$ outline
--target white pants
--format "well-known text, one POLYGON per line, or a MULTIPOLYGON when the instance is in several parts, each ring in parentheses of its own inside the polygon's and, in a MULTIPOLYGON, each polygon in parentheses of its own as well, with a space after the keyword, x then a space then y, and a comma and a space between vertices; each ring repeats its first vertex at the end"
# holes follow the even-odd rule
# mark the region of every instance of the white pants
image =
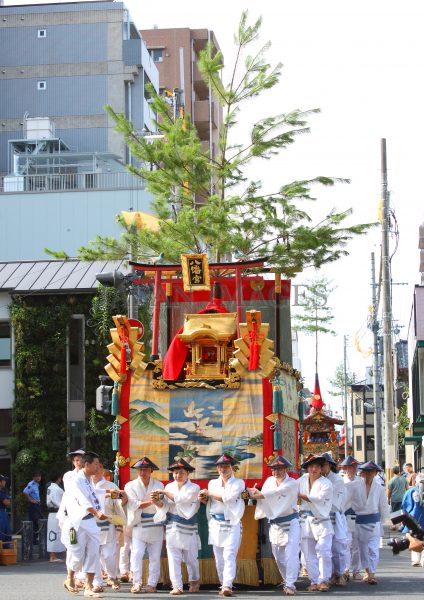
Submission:
POLYGON ((364 540, 358 539, 359 546, 360 560, 363 568, 368 570, 371 573, 376 573, 377 568, 379 560, 380 539, 379 535, 370 537, 368 540, 364 540))
POLYGON ((411 563, 420 563, 421 566, 424 567, 424 551, 420 552, 411 551, 411 563))
POLYGON ((94 585, 102 587, 103 585, 102 569, 105 571, 110 579, 117 579, 116 548, 116 538, 115 527, 112 527, 111 541, 105 544, 100 545, 100 555, 99 568, 94 579, 94 585))
POLYGON ((133 583, 134 585, 142 583, 142 567, 145 551, 147 550, 149 561, 149 566, 148 585, 155 588, 159 579, 160 573, 160 564, 162 545, 162 540, 154 542, 150 542, 143 541, 133 536, 131 558, 131 570, 133 574, 133 583))
POLYGON ((82 520, 77 532, 77 544, 70 544, 68 534, 65 543, 67 550, 67 565, 69 569, 75 572, 81 571, 84 573, 97 573, 99 566, 99 562, 100 550, 99 552, 100 540, 99 529, 94 518, 87 520, 82 520))
POLYGON ((306 566, 308 572, 308 576, 312 584, 327 582, 329 581, 332 575, 332 542, 333 534, 329 534, 321 537, 318 540, 308 537, 302 539, 301 544, 302 550, 304 554, 306 566))
POLYGON ((130 555, 132 540, 132 531, 130 528, 124 527, 121 536, 121 540, 123 537, 123 543, 120 547, 119 552, 119 571, 121 575, 129 573, 130 569, 130 555))
POLYGON ((185 562, 187 568, 189 581, 192 582, 196 582, 200 580, 198 556, 198 540, 197 535, 193 535, 191 539, 189 548, 186 550, 167 545, 167 549, 169 573, 173 588, 183 590, 183 585, 181 569, 181 563, 185 562))
POLYGON ((270 538, 273 555, 280 573, 287 587, 295 589, 295 584, 298 576, 299 570, 300 534, 300 528, 299 519, 293 519, 289 524, 289 529, 286 531, 287 524, 281 525, 270 525, 270 538))
POLYGON ((225 587, 231 588, 236 575, 236 560, 241 541, 241 525, 232 526, 232 527, 223 546, 219 546, 213 545, 213 550, 216 563, 218 577, 222 586, 225 587))
POLYGON ((348 539, 337 539, 333 536, 332 547, 332 559, 333 575, 338 576, 336 577, 343 575, 347 567, 346 554, 346 548, 348 544, 348 539))
POLYGON ((358 540, 356 531, 348 531, 348 537, 346 546, 345 563, 345 570, 351 569, 353 573, 359 573, 361 570, 361 564, 360 560, 358 540))
POLYGON ((272 552, 276 562, 277 566, 286 586, 295 590, 295 584, 297 580, 299 571, 299 539, 297 540, 291 540, 284 546, 279 546, 272 544, 272 552))

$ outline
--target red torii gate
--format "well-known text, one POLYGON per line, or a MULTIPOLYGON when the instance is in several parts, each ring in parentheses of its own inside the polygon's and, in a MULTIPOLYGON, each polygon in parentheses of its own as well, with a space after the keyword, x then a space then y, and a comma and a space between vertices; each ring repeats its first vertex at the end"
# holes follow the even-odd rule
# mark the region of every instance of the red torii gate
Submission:
MULTIPOLYGON (((129 263, 135 272, 140 271, 149 273, 154 272, 154 279, 148 279, 142 278, 134 280, 134 284, 154 283, 154 304, 152 328, 152 345, 151 350, 152 356, 157 356, 158 352, 159 326, 159 320, 161 296, 161 286, 164 282, 171 284, 176 281, 171 278, 162 279, 161 274, 171 272, 176 274, 182 272, 182 267, 180 264, 168 265, 159 264, 155 265, 141 263, 130 261, 129 263)), ((262 268, 262 272, 268 272, 269 268, 264 268, 267 258, 253 260, 234 263, 210 263, 208 268, 212 271, 225 272, 234 270, 236 282, 236 310, 239 323, 243 321, 242 274, 242 270, 257 268, 262 268)), ((281 286, 281 281, 280 274, 276 273, 276 280, 279 279, 277 286, 281 286)), ((280 289, 276 290, 276 300, 280 293, 280 289)), ((277 342, 276 347, 279 347, 277 342)))

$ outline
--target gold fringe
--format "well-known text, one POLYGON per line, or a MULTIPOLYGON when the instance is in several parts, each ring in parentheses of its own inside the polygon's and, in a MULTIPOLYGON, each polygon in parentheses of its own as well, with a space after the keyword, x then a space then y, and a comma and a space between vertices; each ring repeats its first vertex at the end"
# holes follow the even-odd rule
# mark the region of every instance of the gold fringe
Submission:
POLYGON ((237 559, 237 566, 235 582, 241 584, 259 587, 259 575, 256 560, 248 559, 237 559))
POLYGON ((199 562, 200 576, 200 580, 202 584, 215 584, 219 585, 219 580, 216 569, 216 563, 214 558, 207 559, 200 559, 199 562))
POLYGON ((263 584, 271 584, 276 585, 281 583, 282 578, 274 559, 275 558, 262 558, 261 562, 263 570, 263 584))
MULTIPOLYGON (((246 559, 237 559, 236 583, 258 587, 259 585, 259 575, 257 567, 256 560, 246 559)), ((202 584, 214 584, 219 585, 219 581, 216 569, 216 565, 214 557, 209 559, 199 559, 200 580, 202 584)), ((159 583, 170 584, 168 565, 168 558, 161 558, 161 565, 159 583)), ((143 585, 146 585, 148 580, 148 572, 149 560, 143 560, 142 579, 143 585)), ((188 584, 188 576, 186 566, 183 562, 182 567, 183 582, 188 584)), ((264 559, 268 561, 273 559, 264 559)), ((281 578, 276 581, 280 582, 281 578)))

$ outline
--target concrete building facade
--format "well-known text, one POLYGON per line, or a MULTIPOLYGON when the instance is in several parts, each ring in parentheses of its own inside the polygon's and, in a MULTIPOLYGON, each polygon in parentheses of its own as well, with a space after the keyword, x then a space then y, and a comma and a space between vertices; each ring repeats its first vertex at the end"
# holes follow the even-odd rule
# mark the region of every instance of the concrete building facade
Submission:
POLYGON ((147 81, 158 87, 158 72, 125 5, 121 2, 104 1, 20 6, 1 6, 0 14, 0 173, 9 173, 13 165, 7 164, 7 140, 22 138, 25 117, 49 117, 54 121, 57 137, 65 139, 71 148, 80 152, 110 152, 125 158, 126 154, 123 139, 114 129, 114 124, 104 111, 104 106, 109 103, 116 112, 122 112, 133 121, 136 128, 152 130, 152 115, 143 89, 147 81))
POLYGON ((44 248, 64 251, 70 256, 76 256, 79 246, 85 246, 98 235, 118 238, 122 230, 116 225, 116 215, 123 210, 149 212, 151 199, 141 180, 126 172, 124 163, 133 162, 121 135, 114 130, 115 125, 103 107, 109 103, 116 112, 122 112, 133 122, 137 130, 154 131, 153 117, 144 87, 149 81, 158 90, 159 72, 123 2, 104 1, 0 7, 0 208, 2 216, 0 223, 0 256, 2 260, 34 260, 46 258, 44 248))

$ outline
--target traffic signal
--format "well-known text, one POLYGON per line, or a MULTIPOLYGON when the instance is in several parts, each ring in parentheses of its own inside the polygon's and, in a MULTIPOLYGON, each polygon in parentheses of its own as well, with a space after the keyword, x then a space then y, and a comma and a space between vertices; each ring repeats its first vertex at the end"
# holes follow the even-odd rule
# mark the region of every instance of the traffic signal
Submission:
POLYGON ((100 412, 110 414, 110 412, 112 401, 112 397, 113 385, 105 385, 105 382, 108 378, 104 376, 99 376, 101 384, 96 390, 96 410, 100 412))

